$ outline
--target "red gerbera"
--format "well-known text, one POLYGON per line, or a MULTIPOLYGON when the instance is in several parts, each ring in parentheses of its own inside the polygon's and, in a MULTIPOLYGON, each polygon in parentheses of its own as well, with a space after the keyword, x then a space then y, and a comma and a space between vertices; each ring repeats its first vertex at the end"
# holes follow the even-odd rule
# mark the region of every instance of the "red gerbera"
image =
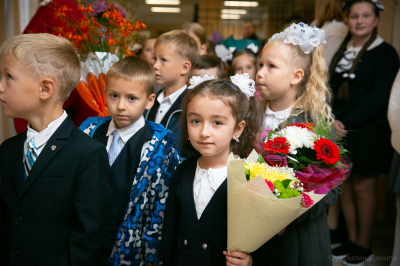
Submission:
POLYGON ((277 137, 272 141, 273 140, 268 140, 267 143, 264 144, 264 150, 272 154, 281 153, 288 154, 289 152, 290 145, 285 137, 281 138, 282 137, 277 137))
POLYGON ((307 128, 305 129, 311 130, 310 126, 311 127, 312 127, 313 129, 314 125, 313 123, 293 123, 295 124, 290 124, 286 126, 294 126, 302 128, 307 128))
POLYGON ((337 163, 338 162, 340 158, 339 151, 338 147, 330 140, 325 138, 321 138, 314 142, 314 148, 317 153, 317 160, 322 160, 324 163, 333 165, 337 163))

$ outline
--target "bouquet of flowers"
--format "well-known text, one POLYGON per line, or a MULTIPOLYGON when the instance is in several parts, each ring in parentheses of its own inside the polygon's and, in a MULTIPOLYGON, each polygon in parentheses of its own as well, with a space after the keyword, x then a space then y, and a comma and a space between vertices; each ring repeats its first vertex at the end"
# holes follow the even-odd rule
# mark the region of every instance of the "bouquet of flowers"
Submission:
POLYGON ((324 197, 327 192, 338 185, 346 179, 350 173, 351 164, 342 156, 347 152, 335 144, 331 139, 329 126, 322 122, 316 126, 309 124, 284 125, 277 131, 268 130, 261 133, 260 138, 263 142, 257 145, 258 153, 254 150, 245 160, 234 160, 232 155, 228 160, 228 251, 253 252, 297 218, 308 210, 324 197))
POLYGON ((263 156, 264 160, 270 165, 288 166, 294 170, 295 176, 304 184, 304 191, 308 192, 313 191, 318 194, 324 194, 344 181, 349 176, 351 167, 351 162, 346 156, 347 150, 340 146, 340 143, 335 143, 334 136, 330 127, 326 122, 321 120, 314 124, 308 123, 282 124, 280 128, 276 131, 266 130, 261 134, 260 139, 261 144, 258 144, 256 148, 263 156))
POLYGON ((55 17, 62 21, 65 26, 54 28, 58 35, 68 39, 74 44, 81 57, 82 74, 81 79, 76 89, 87 105, 97 112, 100 117, 108 116, 109 114, 106 106, 105 97, 106 75, 112 64, 126 56, 133 55, 132 47, 139 39, 139 30, 147 29, 142 19, 137 22, 131 11, 135 4, 125 10, 121 7, 110 0, 97 1, 92 4, 87 6, 80 1, 76 0, 78 6, 78 10, 82 12, 84 16, 81 20, 71 19, 66 16, 66 12, 73 11, 67 6, 57 6, 54 11, 55 17), (130 18, 126 18, 128 12, 132 14, 130 18))

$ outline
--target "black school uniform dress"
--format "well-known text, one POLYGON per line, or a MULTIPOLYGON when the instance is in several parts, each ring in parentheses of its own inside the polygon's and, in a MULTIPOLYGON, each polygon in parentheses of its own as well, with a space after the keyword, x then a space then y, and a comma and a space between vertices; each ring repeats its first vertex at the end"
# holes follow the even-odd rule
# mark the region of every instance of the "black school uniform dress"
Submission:
MULTIPOLYGON (((171 179, 169 196, 167 202, 162 240, 162 252, 164 265, 185 266, 215 266, 226 265, 226 259, 222 252, 227 249, 227 179, 222 183, 216 191, 198 220, 194 199, 193 186, 197 164, 199 156, 195 156, 186 160, 178 166, 171 179)), ((279 239, 275 236, 256 251, 251 254, 253 258, 253 265, 268 265, 269 260, 271 259, 278 247, 279 239)))
POLYGON ((389 172, 393 151, 390 142, 390 129, 387 117, 388 104, 391 89, 397 73, 399 69, 399 58, 397 53, 393 47, 378 37, 365 52, 360 59, 357 65, 354 78, 344 77, 343 76, 351 66, 356 55, 351 53, 352 48, 350 44, 341 59, 337 64, 333 73, 330 79, 330 83, 333 93, 332 107, 336 118, 344 124, 346 130, 350 130, 347 135, 345 148, 351 151, 350 156, 353 162, 352 173, 363 176, 367 176, 376 175, 389 172), (342 99, 338 96, 340 87, 348 80, 348 91, 347 98, 342 99))

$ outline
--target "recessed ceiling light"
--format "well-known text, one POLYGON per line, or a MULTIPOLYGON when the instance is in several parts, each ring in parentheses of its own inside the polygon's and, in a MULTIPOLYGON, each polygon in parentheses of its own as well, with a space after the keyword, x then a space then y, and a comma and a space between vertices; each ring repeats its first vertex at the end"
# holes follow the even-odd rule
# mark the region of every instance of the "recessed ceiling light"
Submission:
POLYGON ((238 14, 221 14, 221 19, 239 19, 242 17, 238 14))
POLYGON ((160 13, 180 13, 181 11, 181 9, 180 8, 164 7, 152 7, 151 10, 151 12, 160 13))
POLYGON ((247 10, 241 9, 223 9, 222 8, 221 13, 226 14, 238 14, 243 15, 247 14, 247 10))
POLYGON ((180 1, 178 0, 146 0, 145 3, 149 5, 180 5, 180 1))
POLYGON ((258 2, 254 1, 224 1, 224 6, 228 6, 245 7, 256 7, 260 4, 258 2))

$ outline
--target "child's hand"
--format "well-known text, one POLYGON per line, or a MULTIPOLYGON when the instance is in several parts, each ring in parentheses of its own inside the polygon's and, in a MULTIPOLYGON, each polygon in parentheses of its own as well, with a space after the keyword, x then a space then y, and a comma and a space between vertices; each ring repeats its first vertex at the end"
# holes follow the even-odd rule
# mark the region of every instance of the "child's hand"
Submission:
POLYGON ((230 252, 229 254, 225 251, 223 251, 223 253, 226 257, 227 263, 226 261, 226 266, 252 266, 253 260, 252 261, 252 256, 249 254, 241 252, 230 252))
POLYGON ((335 120, 332 125, 333 125, 334 128, 336 133, 336 137, 339 142, 343 137, 343 136, 347 135, 348 131, 346 130, 345 129, 344 125, 341 121, 337 120, 335 120))

